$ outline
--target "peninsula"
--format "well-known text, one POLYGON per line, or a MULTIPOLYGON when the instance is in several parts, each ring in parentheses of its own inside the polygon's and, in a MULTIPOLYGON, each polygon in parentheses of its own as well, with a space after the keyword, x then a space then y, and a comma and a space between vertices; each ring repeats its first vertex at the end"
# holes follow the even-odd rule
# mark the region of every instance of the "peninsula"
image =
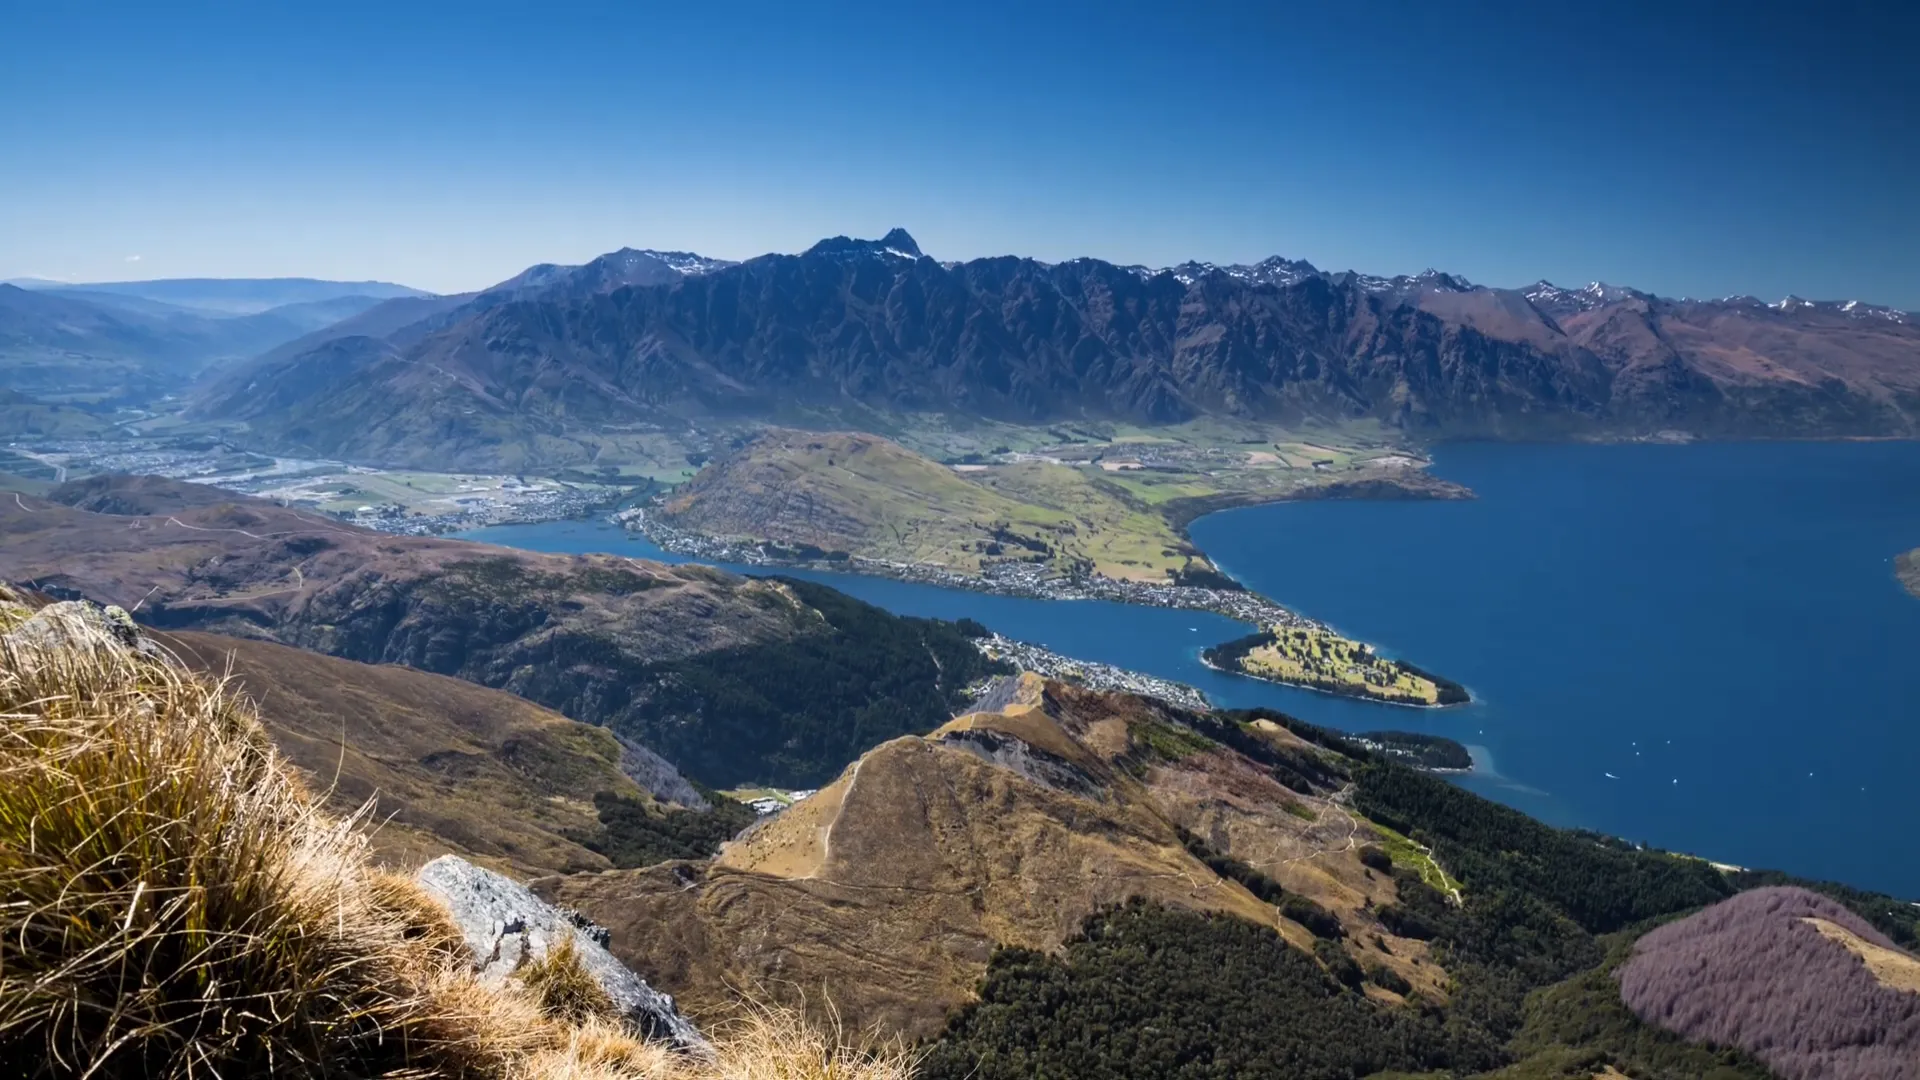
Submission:
POLYGON ((1211 424, 1148 435, 1092 425, 1039 432, 998 428, 992 449, 980 447, 978 434, 925 431, 903 436, 948 458, 945 464, 895 441, 866 433, 769 429, 703 469, 687 483, 613 518, 667 550, 709 561, 865 573, 934 585, 1043 599, 1094 599, 1213 612, 1313 645, 1294 657, 1272 648, 1214 665, 1224 670, 1330 693, 1399 704, 1444 705, 1467 700, 1458 685, 1373 654, 1372 650, 1245 588, 1215 567, 1185 534, 1185 525, 1208 510, 1288 499, 1340 497, 1467 498, 1471 492, 1426 473, 1426 460, 1392 444, 1322 435, 1317 443, 1276 431, 1211 424))
POLYGON ((1399 660, 1382 658, 1368 645, 1341 636, 1320 626, 1274 626, 1255 634, 1205 650, 1203 661, 1217 669, 1335 694, 1400 705, 1435 707, 1467 703, 1471 698, 1462 686, 1399 660))

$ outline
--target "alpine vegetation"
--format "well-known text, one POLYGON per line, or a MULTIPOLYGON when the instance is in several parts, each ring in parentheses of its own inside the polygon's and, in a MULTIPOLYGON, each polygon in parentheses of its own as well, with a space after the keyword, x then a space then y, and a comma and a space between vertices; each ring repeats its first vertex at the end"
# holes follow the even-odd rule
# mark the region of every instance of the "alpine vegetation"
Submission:
POLYGON ((252 705, 220 681, 194 676, 145 639, 122 613, 78 603, 52 604, 38 611, 0 585, 0 896, 0 1059, 27 1077, 435 1077, 677 1080, 764 1075, 890 1080, 907 1075, 910 1063, 899 1057, 853 1055, 783 1015, 764 1015, 695 1055, 644 1039, 589 989, 564 950, 519 978, 483 980, 448 910, 412 880, 374 866, 360 816, 331 816, 268 742, 252 705))

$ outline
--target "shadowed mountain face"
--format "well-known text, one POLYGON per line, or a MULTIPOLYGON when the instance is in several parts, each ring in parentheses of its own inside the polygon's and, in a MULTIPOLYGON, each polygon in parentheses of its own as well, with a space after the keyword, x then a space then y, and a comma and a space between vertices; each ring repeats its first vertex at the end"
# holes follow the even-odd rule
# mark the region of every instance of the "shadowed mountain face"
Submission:
POLYGON ((1158 273, 1087 259, 1052 265, 1012 256, 941 265, 900 229, 875 242, 833 237, 798 255, 774 255, 682 273, 654 253, 621 252, 556 276, 534 269, 425 327, 348 341, 255 366, 209 394, 208 414, 254 421, 260 438, 276 446, 367 459, 407 461, 424 438, 468 461, 491 461, 502 441, 525 448, 543 434, 685 415, 762 417, 795 407, 939 410, 1026 423, 1085 416, 1160 424, 1215 413, 1279 421, 1374 417, 1418 435, 1503 437, 1649 434, 1673 428, 1705 436, 1911 434, 1920 400, 1920 322, 1895 312, 1830 305, 1671 301, 1619 288, 1491 290, 1438 273, 1391 279, 1326 274, 1283 260, 1230 269, 1191 264, 1158 273))

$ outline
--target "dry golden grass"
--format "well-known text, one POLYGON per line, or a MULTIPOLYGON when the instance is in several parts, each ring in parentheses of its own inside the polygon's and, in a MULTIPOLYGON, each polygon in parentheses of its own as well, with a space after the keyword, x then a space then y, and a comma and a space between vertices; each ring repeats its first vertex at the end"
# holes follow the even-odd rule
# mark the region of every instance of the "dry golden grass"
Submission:
POLYGON ((328 815, 270 747, 250 706, 222 685, 81 633, 78 640, 50 646, 0 636, 0 955, 0 1062, 33 1077, 613 1077, 695 1080, 709 1076, 896 1078, 898 1057, 870 1062, 824 1037, 777 1021, 719 1043, 712 1061, 695 1060, 640 1041, 605 1019, 576 1020, 584 994, 553 970, 540 970, 527 985, 486 986, 472 974, 458 931, 437 904, 406 879, 374 869, 359 820, 328 815))
POLYGON ((578 1023, 599 1019, 614 1020, 618 1018, 618 1007, 601 985, 585 967, 572 937, 565 937, 540 957, 522 968, 517 975, 523 986, 532 993, 544 1012, 552 1016, 578 1023))
POLYGON ((1920 994, 1920 958, 1865 940, 1844 927, 1825 919, 1809 917, 1803 920, 1811 925, 1826 938, 1843 946, 1859 958, 1877 980, 1883 985, 1895 990, 1920 994))

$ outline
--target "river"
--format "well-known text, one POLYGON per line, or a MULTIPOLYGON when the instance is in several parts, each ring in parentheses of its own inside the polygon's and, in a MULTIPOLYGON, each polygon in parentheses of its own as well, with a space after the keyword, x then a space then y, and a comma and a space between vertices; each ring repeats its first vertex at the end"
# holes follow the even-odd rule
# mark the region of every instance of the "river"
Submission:
MULTIPOLYGON (((1209 614, 1085 601, 1024 600, 846 574, 798 573, 902 614, 975 619, 1011 637, 1194 684, 1223 706, 1267 705, 1340 730, 1408 729, 1449 735, 1473 747, 1480 769, 1459 782, 1555 824, 1585 827, 1741 865, 1774 867, 1920 898, 1920 861, 1912 826, 1920 811, 1920 603, 1894 581, 1891 557, 1920 543, 1920 443, 1755 443, 1676 446, 1454 445, 1437 452, 1435 471, 1478 492, 1470 502, 1308 502, 1230 510, 1193 523, 1192 538, 1230 574, 1281 603, 1468 686, 1476 703, 1434 712, 1352 701, 1213 672, 1198 661, 1201 648, 1247 632, 1241 624, 1209 614)), ((684 562, 609 525, 575 521, 476 529, 463 537, 547 552, 601 551, 684 562)))

